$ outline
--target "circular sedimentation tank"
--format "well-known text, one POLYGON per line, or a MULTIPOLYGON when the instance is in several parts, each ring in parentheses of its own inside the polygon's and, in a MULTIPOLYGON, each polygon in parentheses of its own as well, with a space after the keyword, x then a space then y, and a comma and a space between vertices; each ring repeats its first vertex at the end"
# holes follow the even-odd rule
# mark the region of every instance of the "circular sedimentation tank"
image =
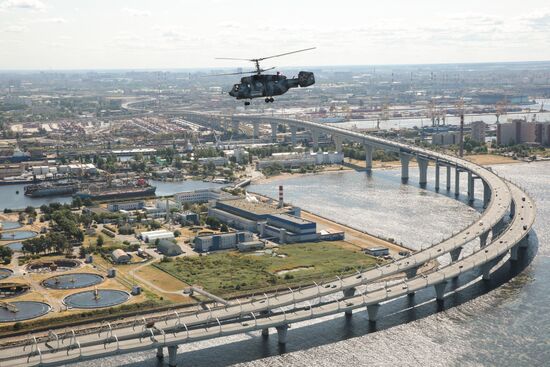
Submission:
POLYGON ((27 265, 27 270, 30 272, 37 272, 58 271, 62 271, 74 269, 80 266, 82 264, 78 260, 68 259, 55 259, 57 260, 45 261, 40 261, 31 263, 27 265))
POLYGON ((37 236, 38 234, 37 232, 33 231, 8 231, 10 232, 5 232, 1 233, 1 237, 0 240, 23 240, 32 238, 37 236))
POLYGON ((3 231, 10 230, 20 228, 22 227, 22 224, 18 222, 14 221, 0 221, 0 230, 5 230, 3 231))
POLYGON ((23 247, 23 243, 21 242, 12 242, 14 243, 9 243, 7 246, 15 252, 22 252, 23 247))
POLYGON ((5 268, 0 268, 0 280, 7 278, 13 274, 13 271, 9 269, 5 268))
POLYGON ((27 284, 19 283, 0 283, 0 303, 2 299, 20 296, 21 295, 29 291, 31 287, 27 284))
POLYGON ((0 322, 13 322, 32 319, 42 316, 48 313, 51 309, 50 305, 46 303, 33 301, 17 301, 13 302, 4 302, 0 303, 0 322))
POLYGON ((73 273, 69 274, 65 274, 52 277, 45 280, 42 283, 45 287, 55 289, 72 289, 83 288, 95 285, 101 283, 104 279, 101 275, 90 273, 73 273))
POLYGON ((101 289, 99 290, 92 290, 75 293, 65 297, 63 301, 67 307, 72 308, 92 309, 94 308, 111 307, 126 302, 131 296, 125 291, 110 289, 101 289))

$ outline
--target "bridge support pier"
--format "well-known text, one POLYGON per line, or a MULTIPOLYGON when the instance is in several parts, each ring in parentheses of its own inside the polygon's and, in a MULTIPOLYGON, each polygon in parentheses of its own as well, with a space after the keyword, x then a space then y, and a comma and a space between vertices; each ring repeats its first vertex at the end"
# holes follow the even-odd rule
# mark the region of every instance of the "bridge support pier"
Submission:
POLYGON ((419 168, 419 185, 423 188, 425 188, 427 184, 427 173, 428 165, 429 161, 427 159, 418 157, 416 158, 419 168))
POLYGON ((356 288, 352 287, 352 288, 345 289, 343 292, 344 297, 347 298, 353 297, 356 291, 356 288))
POLYGON ((369 174, 372 172, 372 162, 373 150, 373 146, 369 145, 365 145, 365 151, 366 155, 365 159, 366 165, 366 173, 369 174))
POLYGON ((455 169, 455 197, 458 197, 460 192, 460 168, 457 166, 455 169))
POLYGON ((510 260, 513 261, 517 261, 519 257, 519 251, 520 247, 519 243, 518 243, 510 249, 510 260))
POLYGON ((419 267, 418 266, 405 270, 405 272, 407 279, 409 279, 414 278, 417 274, 419 267))
POLYGON ((261 333, 262 337, 266 338, 267 337, 269 336, 269 329, 267 328, 265 328, 261 330, 261 333))
POLYGON ((378 304, 367 305, 367 310, 369 321, 373 323, 377 321, 378 316, 378 312, 380 308, 380 304, 376 303, 378 304))
POLYGON ((406 154, 400 153, 399 155, 401 163, 401 179, 402 183, 406 183, 408 182, 409 174, 409 162, 411 158, 412 157, 406 154))
POLYGON ((282 345, 286 344, 287 340, 287 331, 289 327, 288 325, 280 325, 282 326, 277 326, 276 328, 278 335, 278 343, 282 345))
POLYGON ((272 142, 277 142, 277 135, 278 123, 270 123, 271 127, 271 138, 272 142))
POLYGON ((440 186, 440 166, 437 160, 435 163, 435 191, 438 192, 439 192, 440 186))
MULTIPOLYGON (((348 298, 353 297, 356 291, 356 288, 352 287, 352 288, 345 289, 343 292, 344 298, 348 298)), ((352 310, 346 310, 345 313, 345 315, 349 317, 350 316, 352 315, 352 310)))
POLYGON ((527 248, 528 246, 528 240, 529 234, 527 234, 519 243, 519 247, 523 248, 527 248))
POLYGON ((156 355, 157 359, 162 360, 164 357, 163 347, 157 347, 157 350, 156 355))
POLYGON ((451 167, 452 166, 448 165, 446 167, 446 190, 449 191, 450 191, 451 187, 451 167))
POLYGON ((168 364, 169 367, 176 367, 177 365, 177 352, 178 346, 176 345, 171 345, 173 346, 168 346, 168 355, 169 359, 168 364))
POLYGON ((254 139, 258 139, 259 137, 259 123, 253 123, 253 137, 254 139))
POLYGON ((292 146, 296 146, 297 142, 296 133, 297 135, 297 130, 296 126, 291 125, 290 127, 291 135, 291 140, 292 146))
POLYGON ((491 272, 490 272, 494 265, 493 261, 488 261, 490 262, 485 263, 481 266, 482 274, 482 280, 487 281, 491 279, 491 272))
POLYGON ((457 261, 461 253, 462 249, 462 247, 459 247, 450 251, 450 255, 453 263, 454 262, 457 261))
POLYGON ((472 172, 470 171, 468 171, 468 200, 470 204, 473 203, 475 198, 474 193, 475 187, 475 183, 472 172))
POLYGON ((434 285, 434 286, 436 293, 436 300, 440 302, 444 300, 445 289, 447 282, 445 280, 441 282, 434 285))
POLYGON ((483 183, 484 194, 483 198, 484 204, 484 208, 487 208, 488 205, 490 200, 491 194, 491 190, 488 184, 484 181, 482 181, 483 183))
POLYGON ((317 151, 319 147, 319 142, 320 134, 319 132, 315 130, 311 130, 312 141, 314 150, 317 151))
POLYGON ((480 247, 482 248, 486 246, 489 233, 489 231, 488 231, 480 234, 480 247))
POLYGON ((333 140, 335 145, 335 150, 337 153, 341 153, 342 152, 342 148, 343 140, 341 137, 337 136, 333 136, 333 140))

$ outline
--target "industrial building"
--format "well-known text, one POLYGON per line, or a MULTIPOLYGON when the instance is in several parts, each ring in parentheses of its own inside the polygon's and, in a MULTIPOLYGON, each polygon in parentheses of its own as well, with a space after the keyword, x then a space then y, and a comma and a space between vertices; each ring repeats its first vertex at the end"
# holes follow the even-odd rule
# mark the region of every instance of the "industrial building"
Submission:
POLYGON ((182 213, 175 213, 174 216, 174 220, 184 226, 191 225, 197 225, 200 223, 199 216, 198 214, 191 211, 186 211, 182 213))
POLYGON ((239 243, 244 243, 249 242, 253 240, 253 233, 245 231, 239 232, 222 233, 211 235, 197 236, 194 241, 195 245, 195 251, 200 252, 206 252, 220 250, 231 249, 236 248, 239 243))
POLYGON ((341 164, 344 158, 343 153, 333 152, 313 152, 300 154, 296 152, 292 152, 288 153, 275 153, 270 157, 256 162, 256 169, 261 170, 265 168, 276 164, 281 166, 284 168, 294 168, 306 166, 310 166, 328 164, 341 164))
POLYGON ((174 194, 174 199, 179 203, 204 203, 215 200, 219 200, 223 194, 220 190, 214 189, 200 189, 198 190, 186 191, 174 194))
POLYGON ((385 256, 389 255, 389 249, 385 247, 380 246, 378 247, 372 247, 364 249, 364 252, 369 255, 377 257, 385 256))
POLYGON ((316 223, 294 216, 286 214, 271 214, 266 217, 266 221, 258 223, 259 232, 261 237, 271 238, 276 241, 282 244, 287 243, 305 242, 318 240, 318 236, 316 232, 316 223))
POLYGON ((116 249, 112 251, 111 256, 113 263, 120 264, 126 264, 130 262, 131 258, 131 256, 123 250, 121 249, 116 249))
POLYGON ((144 209, 145 205, 144 201, 135 201, 133 202, 120 202, 112 203, 108 204, 108 210, 112 212, 121 211, 121 210, 125 211, 138 210, 144 209))
POLYGON ((160 240, 157 246, 157 250, 162 254, 166 256, 177 256, 182 254, 183 252, 180 246, 173 242, 168 240, 162 239, 164 240, 160 240))
POLYGON ((550 122, 530 122, 520 119, 516 119, 509 123, 497 124, 497 144, 502 145, 511 145, 524 143, 546 145, 546 146, 550 145, 550 122))
POLYGON ((175 238, 173 232, 164 230, 155 230, 157 231, 153 231, 141 232, 140 236, 141 236, 142 240, 148 243, 153 242, 155 242, 158 238, 159 240, 166 239, 170 240, 175 238))
POLYGON ((458 132, 446 132, 442 133, 436 133, 432 135, 432 144, 435 145, 446 146, 451 145, 455 145, 459 144, 460 140, 460 133, 458 132))
POLYGON ((485 141, 486 124, 482 121, 475 121, 471 123, 471 132, 470 136, 471 140, 481 143, 484 143, 485 141))

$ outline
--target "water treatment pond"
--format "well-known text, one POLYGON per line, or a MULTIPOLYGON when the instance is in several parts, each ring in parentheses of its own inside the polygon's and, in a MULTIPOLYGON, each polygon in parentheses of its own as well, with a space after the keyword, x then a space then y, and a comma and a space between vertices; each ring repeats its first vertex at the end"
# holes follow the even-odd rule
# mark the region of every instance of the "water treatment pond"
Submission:
POLYGON ((0 322, 13 322, 31 319, 42 316, 49 312, 51 308, 48 304, 42 302, 30 301, 16 301, 6 303, 0 306, 0 322))
POLYGON ((129 299, 130 295, 126 292, 118 290, 106 289, 102 289, 98 290, 92 290, 76 293, 65 297, 64 302, 69 308, 79 308, 88 309, 106 307, 117 305, 127 301, 129 299))
POLYGON ((7 278, 13 274, 13 271, 9 269, 4 268, 0 268, 0 280, 7 278))
POLYGON ((15 252, 22 252, 23 248, 23 244, 20 242, 12 242, 14 243, 9 243, 7 246, 15 252))
POLYGON ((37 232, 31 231, 11 231, 9 232, 5 232, 1 233, 1 240, 23 240, 35 237, 37 236, 37 232))
POLYGON ((3 230, 9 230, 16 229, 22 227, 22 224, 18 222, 14 221, 0 221, 0 228, 3 230))
POLYGON ((65 274, 52 277, 47 279, 43 281, 43 286, 54 289, 70 289, 83 288, 95 285, 100 283, 103 281, 103 277, 100 275, 89 273, 74 273, 70 274, 65 274))

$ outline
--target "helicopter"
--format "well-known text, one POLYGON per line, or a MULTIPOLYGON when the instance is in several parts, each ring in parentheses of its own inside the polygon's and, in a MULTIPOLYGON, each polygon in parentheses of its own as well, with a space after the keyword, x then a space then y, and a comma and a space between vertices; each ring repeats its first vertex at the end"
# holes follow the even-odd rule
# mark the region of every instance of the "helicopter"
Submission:
MULTIPOLYGON (((296 53, 316 49, 313 47, 271 56, 252 59, 230 58, 215 58, 219 60, 232 60, 249 61, 254 63, 257 70, 244 72, 221 74, 216 75, 231 75, 254 74, 250 76, 242 77, 240 83, 234 84, 231 90, 228 94, 238 100, 260 98, 265 97, 265 103, 271 103, 275 101, 273 97, 284 94, 291 88, 312 86, 315 82, 314 72, 300 71, 297 78, 288 78, 278 72, 275 74, 261 74, 264 72, 275 68, 261 69, 260 62, 264 60, 296 53)), ((250 101, 244 101, 245 106, 250 105, 250 101)))

